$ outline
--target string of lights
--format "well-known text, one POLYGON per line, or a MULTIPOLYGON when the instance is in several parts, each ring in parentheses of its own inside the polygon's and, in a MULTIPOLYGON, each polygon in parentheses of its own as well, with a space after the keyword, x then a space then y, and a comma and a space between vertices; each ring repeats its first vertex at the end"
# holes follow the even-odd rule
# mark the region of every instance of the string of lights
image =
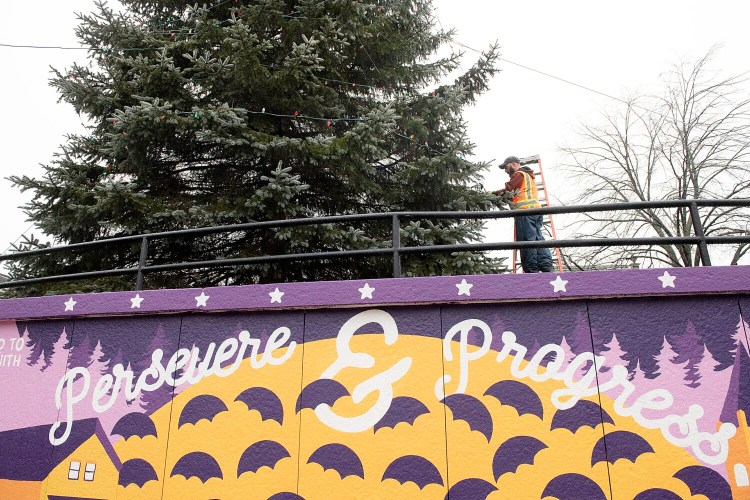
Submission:
MULTIPOLYGON (((365 119, 361 117, 347 117, 343 118, 329 117, 321 117, 302 114, 296 110, 292 114, 288 114, 269 112, 264 108, 260 111, 244 110, 248 114, 262 115, 300 120, 310 120, 326 122, 326 126, 331 126, 337 122, 360 122, 365 119)), ((201 119, 203 117, 200 112, 188 111, 174 111, 173 114, 184 116, 189 116, 197 120, 201 119)))

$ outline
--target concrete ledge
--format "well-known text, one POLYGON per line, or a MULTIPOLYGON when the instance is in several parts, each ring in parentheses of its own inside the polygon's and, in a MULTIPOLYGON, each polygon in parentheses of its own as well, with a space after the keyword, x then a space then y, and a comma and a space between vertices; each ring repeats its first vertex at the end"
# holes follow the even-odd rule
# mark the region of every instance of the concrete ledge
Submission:
POLYGON ((547 301, 595 298, 719 294, 750 294, 750 266, 714 267, 643 269, 558 273, 483 275, 270 284, 192 289, 157 290, 38 297, 0 300, 0 320, 174 313, 189 312, 248 311, 264 310, 444 303, 467 303, 525 301, 547 301))

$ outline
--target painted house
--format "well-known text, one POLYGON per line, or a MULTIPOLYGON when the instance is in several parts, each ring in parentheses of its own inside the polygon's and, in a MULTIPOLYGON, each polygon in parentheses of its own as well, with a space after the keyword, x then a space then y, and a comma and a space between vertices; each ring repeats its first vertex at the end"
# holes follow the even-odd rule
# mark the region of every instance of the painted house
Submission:
POLYGON ((0 448, 7 459, 0 461, 0 498, 57 500, 69 498, 86 499, 103 499, 112 498, 116 489, 121 463, 97 418, 75 420, 69 439, 58 446, 53 446, 49 439, 51 424, 11 430, 0 433, 0 448))

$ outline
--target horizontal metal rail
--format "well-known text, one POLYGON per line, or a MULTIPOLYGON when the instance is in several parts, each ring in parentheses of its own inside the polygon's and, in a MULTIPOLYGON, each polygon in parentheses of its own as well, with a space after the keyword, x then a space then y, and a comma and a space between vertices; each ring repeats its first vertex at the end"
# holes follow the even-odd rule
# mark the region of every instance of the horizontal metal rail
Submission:
POLYGON ((401 275, 401 255, 418 254, 492 251, 530 248, 635 246, 688 244, 697 245, 703 265, 711 265, 707 244, 750 243, 750 236, 708 236, 704 234, 698 211, 698 207, 750 207, 750 199, 729 199, 725 200, 680 200, 549 207, 521 210, 416 212, 394 212, 346 215, 245 223, 124 236, 0 255, 0 261, 15 260, 38 255, 83 251, 103 246, 140 243, 139 259, 133 267, 38 277, 0 283, 0 288, 5 288, 44 283, 136 274, 136 290, 142 289, 144 273, 202 268, 231 267, 269 263, 292 262, 392 255, 394 278, 401 275), (660 209, 666 208, 689 208, 695 236, 632 238, 592 238, 587 239, 482 243, 414 246, 401 246, 400 232, 402 221, 447 219, 460 220, 499 219, 530 215, 561 214, 660 209), (182 262, 147 265, 149 245, 153 240, 202 236, 210 234, 306 226, 391 220, 392 240, 390 247, 353 250, 337 250, 316 252, 217 259, 206 261, 182 262))

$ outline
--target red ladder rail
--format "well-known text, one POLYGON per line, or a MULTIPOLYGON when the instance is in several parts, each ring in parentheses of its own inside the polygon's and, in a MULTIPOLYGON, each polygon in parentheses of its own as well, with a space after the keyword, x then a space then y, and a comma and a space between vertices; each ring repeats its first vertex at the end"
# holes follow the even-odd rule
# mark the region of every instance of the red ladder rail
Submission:
MULTIPOLYGON (((544 207, 551 206, 549 197, 549 193, 545 182, 541 159, 539 155, 525 157, 520 159, 520 164, 523 166, 536 163, 538 168, 534 173, 538 191, 543 193, 543 197, 539 197, 540 204, 544 207)), ((548 239, 553 240, 557 240, 557 236, 553 218, 551 214, 543 215, 543 224, 546 230, 548 239)), ((521 272, 521 267, 520 258, 518 258, 518 250, 514 249, 512 253, 512 272, 515 273, 521 272)), ((560 248, 554 248, 553 250, 556 258, 558 271, 563 272, 563 263, 560 248)), ((514 227, 514 241, 518 241, 516 233, 514 227)))

